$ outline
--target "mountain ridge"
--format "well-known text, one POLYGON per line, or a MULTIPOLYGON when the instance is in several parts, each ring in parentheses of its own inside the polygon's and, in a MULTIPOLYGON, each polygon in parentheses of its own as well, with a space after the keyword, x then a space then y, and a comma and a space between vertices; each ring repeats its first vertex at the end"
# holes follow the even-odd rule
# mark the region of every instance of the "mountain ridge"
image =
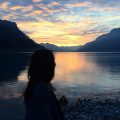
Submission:
POLYGON ((58 46, 53 44, 47 43, 40 43, 40 45, 45 47, 46 48, 55 52, 74 52, 79 48, 80 48, 81 45, 75 46, 58 46))
POLYGON ((20 30, 15 22, 13 22, 5 20, 0 20, 0 51, 9 51, 16 52, 25 51, 23 52, 28 51, 33 51, 37 49, 43 48, 43 47, 36 43, 28 36, 20 30))
POLYGON ((116 29, 112 29, 109 33, 101 35, 102 36, 97 37, 94 41, 87 43, 80 48, 79 49, 78 51, 81 52, 120 52, 120 28, 114 28, 116 29))

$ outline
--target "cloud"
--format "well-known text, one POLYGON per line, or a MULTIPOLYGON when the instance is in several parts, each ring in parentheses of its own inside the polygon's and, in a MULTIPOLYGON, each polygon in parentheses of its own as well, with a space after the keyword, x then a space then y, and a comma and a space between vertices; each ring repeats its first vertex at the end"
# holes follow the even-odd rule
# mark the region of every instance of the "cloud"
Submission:
POLYGON ((61 12, 63 9, 62 8, 58 9, 48 8, 44 8, 44 11, 48 13, 54 13, 61 12))
POLYGON ((43 0, 32 0, 32 2, 41 2, 43 0))
POLYGON ((34 9, 33 14, 42 14, 42 11, 40 10, 35 10, 34 9))
POLYGON ((33 10, 33 6, 31 5, 27 6, 25 6, 22 10, 21 8, 21 12, 25 12, 32 11, 33 10))
MULTIPOLYGON (((62 12, 68 10, 66 9, 62 6, 56 7, 54 8, 52 4, 53 3, 49 4, 48 6, 43 4, 35 5, 40 9, 41 9, 43 14, 48 14, 47 16, 49 16, 49 12, 50 13, 57 13, 62 12)), ((54 16, 56 14, 52 15, 54 16)), ((54 4, 55 4, 55 3, 54 2, 54 4)), ((57 3, 56 2, 56 4, 57 4, 57 3)))
POLYGON ((0 4, 0 9, 7 9, 8 8, 10 3, 8 2, 4 2, 0 4))
POLYGON ((88 6, 92 4, 91 2, 80 2, 78 3, 70 3, 65 5, 65 6, 70 7, 83 7, 88 6))
POLYGON ((46 42, 55 43, 61 45, 65 44, 69 45, 76 44, 85 44, 85 43, 93 40, 98 36, 109 31, 113 28, 118 27, 120 26, 120 5, 119 7, 120 0, 83 0, 31 0, 26 0, 22 1, 18 0, 14 0, 14 1, 10 0, 4 1, 5 0, 0 0, 0 17, 3 19, 9 20, 17 22, 21 29, 27 33, 31 38, 38 42, 46 42))
POLYGON ((50 3, 53 5, 59 5, 61 3, 55 1, 55 2, 50 3))
POLYGON ((55 6, 60 5, 60 3, 55 1, 53 2, 52 2, 48 5, 51 6, 55 6))
POLYGON ((25 7, 23 6, 16 5, 18 6, 14 6, 10 7, 10 10, 14 10, 14 11, 22 9, 25 9, 25 7))
POLYGON ((85 31, 86 30, 84 25, 87 24, 87 25, 86 26, 89 24, 90 26, 90 23, 83 23, 85 24, 81 23, 76 23, 78 24, 71 22, 64 23, 54 22, 46 21, 42 21, 40 22, 24 22, 20 23, 19 21, 19 27, 28 33, 29 33, 28 35, 37 42, 39 43, 40 42, 44 42, 42 41, 47 42, 54 43, 58 45, 62 45, 66 43, 69 45, 77 45, 78 43, 80 44, 84 44, 94 38, 95 38, 95 33, 91 33, 90 35, 86 34, 82 35, 82 31, 85 31), (28 26, 27 28, 23 26, 28 26))
POLYGON ((12 18, 16 19, 16 16, 13 14, 8 14, 6 15, 1 18, 5 20, 14 19, 12 18))
POLYGON ((113 0, 93 0, 93 3, 99 6, 104 7, 102 6, 111 7, 119 7, 119 4, 118 4, 120 1, 120 0, 115 0, 117 1, 113 0))

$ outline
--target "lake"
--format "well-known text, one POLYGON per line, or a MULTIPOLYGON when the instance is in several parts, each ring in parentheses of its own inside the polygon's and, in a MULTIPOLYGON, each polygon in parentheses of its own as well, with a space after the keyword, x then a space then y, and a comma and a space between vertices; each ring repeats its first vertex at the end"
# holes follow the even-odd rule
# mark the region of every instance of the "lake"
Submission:
MULTIPOLYGON (((99 94, 115 92, 119 92, 120 90, 120 53, 89 53, 69 52, 56 52, 55 54, 54 52, 56 64, 55 75, 55 76, 52 82, 54 86, 55 86, 57 90, 56 94, 59 95, 67 95, 65 96, 72 98, 70 97, 86 96, 92 94, 99 94)), ((27 69, 31 55, 31 53, 0 53, 0 98, 8 99, 13 98, 19 97, 23 91, 26 85, 27 81, 27 69)))

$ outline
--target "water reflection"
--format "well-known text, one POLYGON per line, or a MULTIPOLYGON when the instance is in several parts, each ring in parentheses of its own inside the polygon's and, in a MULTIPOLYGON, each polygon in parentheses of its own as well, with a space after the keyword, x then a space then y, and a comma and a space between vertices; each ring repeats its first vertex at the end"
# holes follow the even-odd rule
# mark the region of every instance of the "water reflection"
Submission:
POLYGON ((17 79, 19 82, 27 82, 28 81, 27 72, 28 67, 25 67, 27 68, 23 70, 18 74, 17 79))
POLYGON ((97 66, 96 62, 92 62, 92 59, 88 59, 86 54, 74 53, 58 53, 55 55, 56 59, 57 66, 56 70, 56 74, 55 78, 54 78, 56 82, 60 82, 61 83, 62 81, 65 82, 67 81, 67 84, 69 81, 69 84, 74 85, 71 83, 82 84, 88 84, 92 83, 93 80, 94 82, 94 76, 97 77, 95 76, 99 75, 102 70, 102 68, 97 67, 97 66))
POLYGON ((4 53, 6 54, 0 53, 0 82, 5 81, 16 81, 17 79, 18 74, 19 76, 20 71, 24 70, 25 68, 26 70, 26 66, 27 66, 30 55, 29 54, 19 53, 4 53))
POLYGON ((110 92, 117 90, 119 91, 120 85, 120 65, 119 60, 120 62, 120 56, 119 54, 99 53, 57 53, 56 56, 57 67, 56 70, 56 75, 54 79, 54 83, 57 85, 60 90, 59 92, 62 91, 68 95, 74 96, 79 95, 95 93, 110 92), (115 71, 116 69, 117 73, 112 71, 114 70, 115 71))
POLYGON ((20 53, 0 53, 0 98, 6 98, 6 99, 11 97, 11 98, 15 97, 20 96, 21 93, 20 93, 24 87, 24 83, 18 82, 17 80, 20 73, 21 75, 21 71, 25 70, 28 64, 28 62, 30 58, 30 54, 20 53))
POLYGON ((114 73, 117 74, 115 73, 120 73, 120 53, 103 53, 99 54, 101 53, 97 54, 99 53, 94 53, 95 62, 100 66, 108 69, 110 73, 111 71, 111 74, 114 73))
MULTIPOLYGON (((55 53, 56 67, 55 77, 54 78, 53 83, 56 87, 58 89, 57 93, 60 94, 64 94, 71 97, 76 96, 89 94, 94 93, 101 93, 109 91, 109 92, 114 91, 119 91, 120 89, 120 53, 55 53)), ((30 54, 24 54, 20 53, 22 54, 0 54, 0 64, 1 68, 0 73, 1 71, 0 77, 1 81, 10 81, 3 84, 0 84, 0 96, 5 97, 6 95, 6 98, 18 96, 20 91, 23 90, 27 80, 27 65, 30 58, 30 54)))

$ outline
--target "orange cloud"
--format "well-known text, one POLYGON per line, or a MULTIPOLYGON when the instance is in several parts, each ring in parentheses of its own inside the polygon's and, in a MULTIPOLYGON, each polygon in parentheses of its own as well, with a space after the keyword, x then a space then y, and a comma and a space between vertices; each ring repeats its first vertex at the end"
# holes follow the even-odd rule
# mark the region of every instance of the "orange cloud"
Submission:
POLYGON ((18 6, 13 6, 8 9, 13 10, 15 10, 13 11, 20 10, 22 12, 27 12, 33 10, 33 6, 31 5, 26 6, 22 6, 16 5, 18 6))
POLYGON ((21 6, 13 6, 9 9, 14 10, 23 9, 25 7, 21 6))
POLYGON ((56 2, 53 2, 47 6, 43 4, 35 5, 38 7, 42 9, 43 9, 44 12, 49 13, 55 13, 63 11, 67 11, 67 9, 63 7, 62 7, 58 9, 54 9, 50 6, 56 5, 54 4, 58 5, 60 3, 56 2))
POLYGON ((10 3, 8 2, 4 2, 0 4, 0 8, 3 9, 9 8, 8 7, 10 3))
POLYGON ((53 6, 60 5, 60 3, 58 2, 53 2, 48 6, 53 6))
POLYGON ((33 14, 42 14, 42 11, 40 10, 37 10, 33 11, 33 14))
POLYGON ((43 0, 32 0, 32 2, 41 2, 43 0))
POLYGON ((12 18, 16 19, 15 18, 17 17, 13 14, 8 14, 4 16, 3 15, 2 19, 7 20, 11 19, 12 18))
POLYGON ((31 5, 23 7, 23 9, 21 9, 21 12, 27 12, 33 10, 33 6, 31 5))
POLYGON ((45 5, 41 3, 42 4, 36 4, 37 7, 44 8, 45 6, 45 5))
POLYGON ((91 5, 91 2, 82 2, 78 3, 73 3, 67 4, 64 6, 71 7, 82 7, 91 5))
POLYGON ((58 9, 54 9, 45 7, 43 8, 45 12, 50 13, 55 13, 67 10, 63 8, 58 9))
POLYGON ((60 12, 62 10, 58 9, 47 8, 43 9, 46 11, 44 12, 52 13, 56 12, 60 12))
POLYGON ((56 22, 43 21, 39 22, 19 22, 18 25, 22 30, 29 32, 28 36, 29 36, 34 40, 39 43, 44 42, 52 43, 60 46, 61 45, 66 46, 70 46, 74 45, 84 44, 92 40, 93 40, 102 33, 98 33, 82 34, 82 32, 86 30, 87 31, 86 27, 91 26, 89 25, 93 22, 88 22, 84 20, 83 24, 82 22, 75 23, 71 22, 66 22, 62 23, 56 22))

